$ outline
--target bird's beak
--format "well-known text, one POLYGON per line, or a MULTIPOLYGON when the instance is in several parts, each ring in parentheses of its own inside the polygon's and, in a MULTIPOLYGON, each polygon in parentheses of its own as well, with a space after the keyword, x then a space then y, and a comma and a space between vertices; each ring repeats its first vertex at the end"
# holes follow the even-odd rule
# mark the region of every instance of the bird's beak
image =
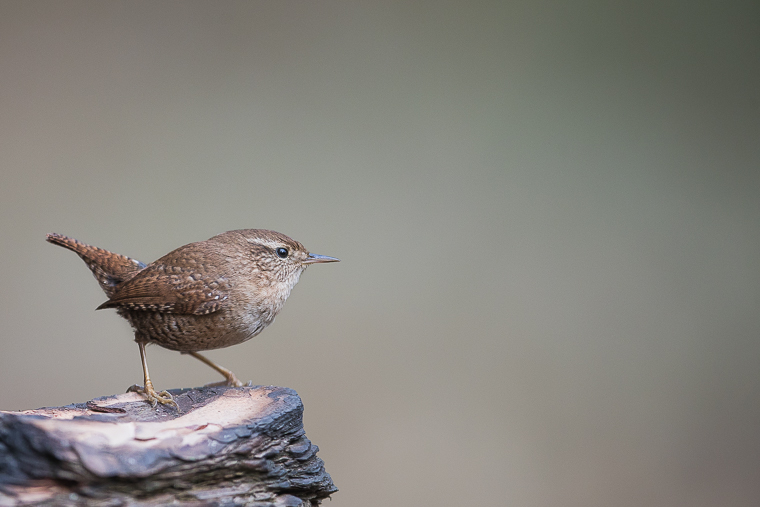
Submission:
POLYGON ((304 264, 322 263, 335 262, 339 262, 339 259, 332 257, 311 253, 309 253, 307 258, 304 262, 304 264))

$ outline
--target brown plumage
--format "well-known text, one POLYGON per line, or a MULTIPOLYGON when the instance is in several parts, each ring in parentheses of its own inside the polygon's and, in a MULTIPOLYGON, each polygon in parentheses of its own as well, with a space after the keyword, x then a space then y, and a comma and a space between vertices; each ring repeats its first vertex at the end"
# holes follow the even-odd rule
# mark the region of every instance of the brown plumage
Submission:
POLYGON ((151 343, 192 355, 225 375, 227 385, 243 385, 232 372, 211 362, 197 352, 235 345, 255 336, 274 320, 303 271, 309 264, 339 261, 334 258, 309 253, 301 244, 278 232, 258 229, 227 231, 207 240, 182 246, 148 265, 131 258, 88 245, 59 234, 47 234, 47 241, 64 247, 77 253, 89 267, 109 299, 97 309, 113 308, 132 325, 140 351, 144 369, 145 387, 132 386, 131 390, 143 393, 154 406, 158 402, 177 405, 167 392, 155 393, 149 377, 144 345, 151 343))

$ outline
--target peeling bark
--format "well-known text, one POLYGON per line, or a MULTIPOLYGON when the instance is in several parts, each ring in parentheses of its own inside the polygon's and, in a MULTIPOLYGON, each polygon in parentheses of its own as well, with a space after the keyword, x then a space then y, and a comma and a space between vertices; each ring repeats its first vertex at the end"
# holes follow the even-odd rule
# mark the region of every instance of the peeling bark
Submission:
POLYGON ((302 420, 303 406, 297 392, 286 388, 257 386, 237 388, 212 387, 171 391, 182 412, 160 405, 154 410, 136 393, 98 398, 87 403, 19 412, 0 412, 0 506, 35 505, 141 506, 168 505, 199 506, 203 505, 273 507, 312 507, 337 490, 317 454, 318 448, 305 437, 302 420))

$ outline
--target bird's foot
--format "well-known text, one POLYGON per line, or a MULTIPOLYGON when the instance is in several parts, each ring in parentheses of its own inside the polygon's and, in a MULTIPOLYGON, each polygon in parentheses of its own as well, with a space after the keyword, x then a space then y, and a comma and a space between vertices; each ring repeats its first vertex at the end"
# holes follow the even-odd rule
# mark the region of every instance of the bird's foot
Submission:
POLYGON ((253 385, 251 380, 245 384, 236 377, 232 372, 228 370, 229 375, 225 375, 225 380, 213 383, 205 384, 205 387, 250 387, 253 385))
POLYGON ((178 405, 174 400, 171 394, 166 391, 156 392, 153 387, 152 383, 148 382, 145 387, 137 385, 133 385, 127 389, 127 392, 135 392, 143 395, 153 408, 156 408, 157 403, 174 406, 179 413, 181 411, 178 405))

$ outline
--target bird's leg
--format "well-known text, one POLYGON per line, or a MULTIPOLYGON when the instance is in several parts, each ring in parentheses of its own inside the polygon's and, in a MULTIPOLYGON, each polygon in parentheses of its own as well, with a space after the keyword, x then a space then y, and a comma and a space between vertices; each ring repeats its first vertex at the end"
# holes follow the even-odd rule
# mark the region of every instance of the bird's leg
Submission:
MULTIPOLYGON (((224 376, 226 380, 222 382, 207 384, 207 386, 219 386, 224 385, 234 387, 241 387, 245 385, 238 379, 233 372, 213 362, 204 356, 196 352, 187 352, 187 353, 211 367, 224 376)), ((250 386, 251 382, 246 385, 250 386)))
POLYGON ((142 394, 154 409, 157 403, 172 405, 176 408, 179 413, 180 409, 178 405, 174 400, 172 396, 166 390, 158 393, 155 391, 149 375, 145 350, 145 344, 138 342, 144 374, 144 388, 138 385, 134 385, 128 388, 127 392, 136 392, 142 394))

